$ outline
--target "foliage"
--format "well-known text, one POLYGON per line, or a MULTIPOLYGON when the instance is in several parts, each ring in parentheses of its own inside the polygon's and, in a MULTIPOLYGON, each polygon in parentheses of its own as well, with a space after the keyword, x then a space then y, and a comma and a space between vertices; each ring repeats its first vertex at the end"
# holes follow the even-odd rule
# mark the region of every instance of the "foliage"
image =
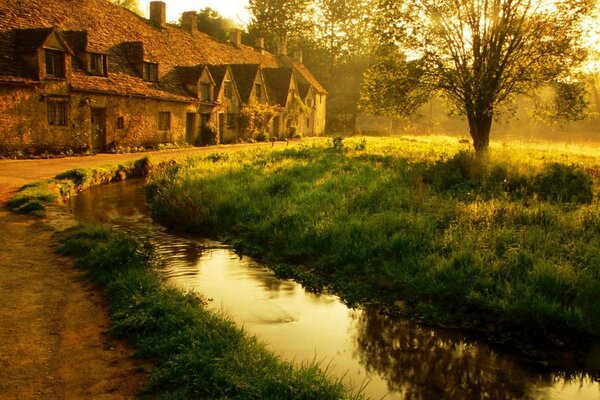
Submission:
POLYGON ((237 24, 231 19, 224 17, 217 11, 209 7, 205 7, 197 13, 198 30, 222 41, 228 41, 230 29, 239 28, 237 24))
POLYGON ((58 197, 55 191, 50 188, 50 182, 46 181, 37 181, 24 186, 6 203, 6 207, 13 212, 20 214, 28 214, 39 217, 43 217, 45 206, 56 201, 58 197))
POLYGON ((363 151, 352 150, 362 139, 339 139, 336 152, 331 141, 311 147, 303 145, 280 151, 233 155, 227 160, 199 160, 166 173, 153 176, 148 199, 153 217, 173 229, 229 237, 240 250, 265 257, 283 275, 296 277, 316 291, 326 285, 351 303, 403 300, 402 312, 431 323, 460 326, 487 334, 494 341, 532 348, 583 348, 599 341, 600 308, 593 306, 600 286, 598 260, 600 256, 598 180, 593 180, 593 200, 589 196, 590 172, 600 172, 599 156, 578 158, 568 152, 557 153, 532 147, 514 148, 496 147, 483 156, 458 150, 465 147, 448 141, 428 142, 416 140, 369 140, 363 151), (567 180, 576 181, 565 195, 546 192, 547 188, 566 184, 567 180), (559 169, 548 164, 547 159, 561 160, 559 169), (581 197, 571 197, 579 191, 586 194, 581 197))
MULTIPOLYGON (((442 92, 456 109, 467 117, 474 147, 478 151, 487 150, 489 143, 489 135, 493 119, 515 95, 530 93, 542 85, 568 76, 586 58, 581 39, 581 19, 591 12, 594 0, 571 0, 549 4, 543 0, 474 0, 447 1, 443 0, 421 0, 414 2, 398 2, 390 0, 379 0, 375 29, 385 46, 398 46, 421 61, 422 69, 419 78, 419 87, 442 92)), ((405 97, 390 97, 389 102, 404 102, 405 97)), ((414 74, 406 74, 402 68, 400 77, 414 79, 414 74)), ((379 78, 378 82, 385 83, 385 78, 379 78)), ((391 79, 395 85, 398 79, 391 79)))
POLYGON ((214 124, 209 122, 203 124, 201 128, 201 135, 196 139, 200 142, 195 144, 203 146, 215 145, 219 144, 219 128, 214 124))
POLYGON ((560 121, 575 121, 585 119, 588 115, 588 109, 589 103, 587 89, 584 82, 578 81, 570 81, 568 82, 557 82, 554 84, 555 92, 555 110, 553 118, 560 121))
POLYGON ((249 9, 252 15, 252 18, 248 28, 251 33, 257 36, 263 36, 272 50, 276 50, 275 47, 279 42, 287 42, 302 35, 310 26, 305 17, 309 6, 309 0, 249 0, 249 9))
POLYGON ((88 279, 105 287, 104 294, 108 301, 111 320, 110 332, 120 338, 126 339, 137 349, 137 354, 153 362, 157 366, 152 371, 146 391, 165 399, 292 399, 356 399, 360 397, 346 391, 341 383, 327 378, 316 363, 297 366, 280 360, 271 353, 255 338, 249 336, 223 315, 208 310, 207 301, 193 293, 185 293, 166 284, 155 268, 152 249, 132 236, 112 232, 103 227, 85 225, 58 235, 61 243, 58 253, 76 256, 76 264, 85 271, 88 279))
POLYGON ((276 113, 275 108, 265 103, 254 102, 243 107, 239 115, 239 120, 241 132, 241 138, 246 139, 253 139, 259 135, 264 135, 269 129, 272 120, 276 113))
POLYGON ((109 0, 113 3, 122 7, 126 8, 135 13, 141 16, 143 14, 139 6, 139 1, 137 0, 109 0))

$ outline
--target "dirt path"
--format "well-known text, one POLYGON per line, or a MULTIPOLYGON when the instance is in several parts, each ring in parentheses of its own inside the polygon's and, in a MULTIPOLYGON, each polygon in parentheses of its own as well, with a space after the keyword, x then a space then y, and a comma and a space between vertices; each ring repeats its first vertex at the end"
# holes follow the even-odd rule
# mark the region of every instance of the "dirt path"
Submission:
MULTIPOLYGON (((0 400, 51 399, 133 399, 145 381, 145 366, 141 361, 130 358, 131 350, 109 338, 104 332, 109 326, 101 294, 82 281, 79 273, 73 268, 70 260, 56 256, 51 248, 53 230, 64 228, 74 222, 65 210, 57 207, 44 222, 11 214, 0 208, 0 400)), ((0 203, 4 203, 20 186, 33 180, 52 177, 58 173, 74 167, 94 167, 141 158, 144 154, 111 155, 47 160, 0 161, 0 203)), ((148 153, 155 161, 183 157, 208 151, 237 151, 240 145, 207 149, 190 149, 148 153)))

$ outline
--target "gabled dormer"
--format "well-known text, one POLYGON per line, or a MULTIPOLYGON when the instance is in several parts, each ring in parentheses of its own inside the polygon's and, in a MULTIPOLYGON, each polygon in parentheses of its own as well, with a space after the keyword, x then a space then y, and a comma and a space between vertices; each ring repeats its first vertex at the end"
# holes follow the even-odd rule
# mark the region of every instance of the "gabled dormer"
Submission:
POLYGON ((260 65, 256 64, 231 64, 231 70, 243 103, 259 102, 260 103, 268 103, 269 99, 267 91, 265 79, 260 65))
POLYGON ((54 28, 42 28, 38 29, 34 29, 16 30, 15 37, 17 42, 15 47, 25 63, 33 73, 35 78, 41 80, 53 79, 62 80, 69 80, 71 72, 71 56, 74 54, 64 39, 54 28))
POLYGON ((209 65, 208 68, 215 83, 215 94, 214 98, 217 103, 222 104, 226 112, 233 109, 237 110, 242 102, 233 74, 229 65, 209 65))
POLYGON ((197 65, 199 66, 185 67, 178 67, 177 70, 182 83, 186 90, 193 96, 197 98, 201 102, 207 104, 213 104, 215 100, 215 89, 216 85, 209 69, 206 65, 197 65))
POLYGON ((159 68, 160 66, 157 57, 153 56, 146 48, 143 42, 137 41, 135 42, 126 42, 121 45, 128 57, 131 64, 142 79, 148 82, 159 83, 159 68))
POLYGON ((100 47, 90 43, 87 31, 69 31, 64 33, 64 37, 78 60, 82 68, 90 75, 103 76, 108 76, 108 53, 100 47))

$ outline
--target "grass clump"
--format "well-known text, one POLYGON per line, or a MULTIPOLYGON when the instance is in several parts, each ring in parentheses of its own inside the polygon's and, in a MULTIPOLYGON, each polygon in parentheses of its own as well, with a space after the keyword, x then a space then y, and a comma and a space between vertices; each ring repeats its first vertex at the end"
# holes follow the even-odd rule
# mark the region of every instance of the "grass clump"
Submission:
POLYGON ((146 391, 164 399, 348 399, 360 397, 348 392, 340 382, 331 380, 314 363, 297 366, 280 360, 265 349, 263 345, 228 319, 207 309, 205 300, 192 293, 186 293, 166 285, 153 266, 155 262, 150 248, 134 238, 114 233, 103 227, 86 225, 72 229, 60 235, 60 254, 76 256, 78 267, 83 269, 90 280, 103 285, 111 314, 111 334, 126 339, 134 346, 139 356, 147 358, 156 364, 146 391))
POLYGON ((44 210, 46 205, 57 201, 58 197, 56 193, 50 186, 50 182, 46 181, 37 181, 24 186, 6 203, 6 207, 13 212, 20 214, 27 214, 42 218, 45 214, 44 210))
POLYGON ((581 348, 599 341, 600 318, 595 287, 600 287, 600 238, 597 234, 600 206, 592 195, 599 185, 583 169, 597 169, 597 160, 570 158, 558 167, 547 163, 548 153, 536 158, 525 148, 521 159, 492 151, 483 159, 454 146, 454 153, 416 141, 369 140, 368 146, 357 146, 345 138, 343 151, 337 141, 326 145, 301 146, 279 151, 233 155, 227 160, 198 159, 155 173, 147 189, 151 213, 156 220, 174 229, 229 238, 239 249, 265 258, 281 276, 294 276, 316 291, 325 285, 334 289, 350 303, 371 301, 390 302, 402 299, 403 312, 430 323, 459 326, 482 332, 496 342, 516 344, 525 350, 545 348, 581 348), (554 185, 560 185, 560 192, 552 192, 554 185))

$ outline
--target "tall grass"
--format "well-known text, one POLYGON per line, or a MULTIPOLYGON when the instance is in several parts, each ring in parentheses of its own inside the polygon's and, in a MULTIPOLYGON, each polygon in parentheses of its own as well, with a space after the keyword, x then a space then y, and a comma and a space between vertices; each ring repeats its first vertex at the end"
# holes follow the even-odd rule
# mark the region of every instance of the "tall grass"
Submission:
POLYGON ((327 377, 317 363, 308 363, 298 366, 282 361, 266 350, 264 346, 225 317, 208 310, 204 300, 197 295, 183 292, 167 286, 153 267, 154 261, 151 249, 134 238, 114 233, 106 228, 95 226, 81 226, 61 234, 61 245, 58 252, 76 257, 78 266, 84 270, 91 281, 104 287, 111 317, 111 333, 127 340, 134 346, 139 356, 147 358, 156 364, 146 391, 164 399, 360 399, 359 395, 349 393, 340 382, 327 377))
POLYGON ((245 251, 262 256, 282 275, 297 277, 314 290, 329 285, 351 303, 375 300, 389 302, 402 299, 403 312, 431 323, 457 325, 481 331, 497 342, 516 343, 523 348, 582 348, 598 340, 600 325, 600 210, 597 200, 599 183, 591 176, 600 169, 598 159, 570 155, 566 158, 525 148, 514 150, 492 149, 486 159, 475 157, 456 144, 440 148, 415 139, 387 140, 306 146, 280 151, 209 157, 192 160, 156 173, 146 189, 153 218, 172 228, 189 232, 227 237, 245 251))

